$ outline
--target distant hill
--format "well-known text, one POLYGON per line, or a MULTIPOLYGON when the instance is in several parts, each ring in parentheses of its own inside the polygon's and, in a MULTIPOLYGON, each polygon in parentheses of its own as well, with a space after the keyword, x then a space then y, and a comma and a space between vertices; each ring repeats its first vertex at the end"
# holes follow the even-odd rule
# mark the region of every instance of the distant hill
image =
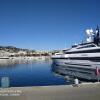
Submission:
POLYGON ((32 50, 19 48, 12 46, 0 46, 0 50, 3 50, 7 52, 14 53, 12 52, 17 53, 20 51, 33 52, 37 52, 34 50, 32 50))

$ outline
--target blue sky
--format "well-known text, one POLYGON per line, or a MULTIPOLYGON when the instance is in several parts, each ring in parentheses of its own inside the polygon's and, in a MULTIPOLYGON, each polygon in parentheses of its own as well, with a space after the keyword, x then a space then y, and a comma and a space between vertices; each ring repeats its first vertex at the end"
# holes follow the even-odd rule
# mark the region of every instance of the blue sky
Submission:
POLYGON ((75 43, 79 43, 85 36, 85 29, 90 28, 91 28, 95 29, 98 24, 100 27, 100 0, 0 0, 0 45, 8 46, 8 45, 17 47, 24 48, 39 50, 48 50, 63 49, 69 47, 73 44, 75 43))

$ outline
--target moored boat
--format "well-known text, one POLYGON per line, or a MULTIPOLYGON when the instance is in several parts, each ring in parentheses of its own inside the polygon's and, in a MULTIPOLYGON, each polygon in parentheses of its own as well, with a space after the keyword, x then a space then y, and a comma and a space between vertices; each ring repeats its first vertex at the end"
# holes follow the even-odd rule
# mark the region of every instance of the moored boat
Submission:
POLYGON ((98 68, 98 73, 100 69, 100 39, 99 34, 99 30, 98 26, 96 30, 94 33, 92 29, 90 29, 86 30, 87 36, 87 41, 85 42, 80 43, 82 44, 73 45, 71 48, 64 50, 61 51, 64 53, 60 54, 58 53, 52 56, 53 64, 58 65, 56 66, 60 66, 60 68, 65 69, 67 70, 65 71, 66 70, 61 71, 64 72, 66 74, 82 78, 87 78, 85 79, 93 80, 93 79, 95 80, 99 78, 100 80, 100 75, 98 74, 97 76, 95 73, 98 68))

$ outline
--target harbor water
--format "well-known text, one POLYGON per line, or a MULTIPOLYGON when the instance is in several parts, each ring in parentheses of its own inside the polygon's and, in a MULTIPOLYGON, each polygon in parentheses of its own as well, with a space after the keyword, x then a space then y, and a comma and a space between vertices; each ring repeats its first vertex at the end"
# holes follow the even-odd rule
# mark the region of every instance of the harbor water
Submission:
POLYGON ((65 79, 61 76, 55 75, 53 71, 52 73, 52 69, 51 66, 52 62, 50 61, 40 61, 26 60, 22 60, 6 59, 7 60, 3 59, 1 60, 0 61, 0 84, 1 86, 1 81, 2 77, 8 77, 10 82, 8 83, 10 83, 10 87, 14 87, 29 86, 42 86, 57 85, 62 85, 67 84, 65 79))

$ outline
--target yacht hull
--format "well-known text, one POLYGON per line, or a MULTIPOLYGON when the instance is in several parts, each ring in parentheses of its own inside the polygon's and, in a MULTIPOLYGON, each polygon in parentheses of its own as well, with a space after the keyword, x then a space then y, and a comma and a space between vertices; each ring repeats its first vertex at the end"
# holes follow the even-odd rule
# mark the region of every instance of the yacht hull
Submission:
POLYGON ((72 77, 76 77, 89 80, 98 80, 99 79, 100 81, 100 77, 99 72, 98 75, 96 75, 97 73, 96 72, 98 67, 98 72, 100 70, 100 62, 97 62, 93 61, 95 62, 88 60, 81 60, 77 59, 79 60, 74 60, 66 58, 52 58, 55 71, 59 72, 59 73, 67 75, 72 77))

